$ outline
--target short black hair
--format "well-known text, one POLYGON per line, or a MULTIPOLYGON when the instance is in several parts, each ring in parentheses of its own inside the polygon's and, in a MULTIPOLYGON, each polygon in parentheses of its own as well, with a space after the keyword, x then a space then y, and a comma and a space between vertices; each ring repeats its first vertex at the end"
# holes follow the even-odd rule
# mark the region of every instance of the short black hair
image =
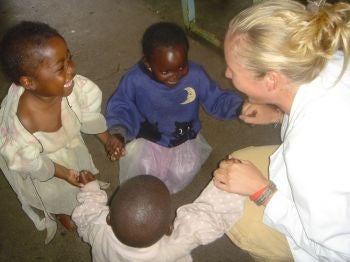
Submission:
POLYGON ((173 47, 179 45, 184 46, 188 51, 189 47, 189 43, 185 31, 181 27, 174 23, 168 22, 160 22, 153 24, 147 28, 143 36, 142 41, 142 47, 143 55, 147 58, 145 59, 150 59, 153 52, 157 47, 173 47))
POLYGON ((38 48, 46 44, 49 39, 55 36, 63 38, 58 32, 58 31, 51 27, 47 24, 40 22, 26 21, 22 21, 8 30, 3 37, 0 44, 0 58, 4 73, 13 83, 19 84, 20 77, 26 75, 30 75, 40 62, 41 61, 33 61, 33 51, 38 48))
POLYGON ((122 184, 113 197, 110 206, 110 223, 114 233, 119 241, 128 246, 139 248, 151 246, 168 233, 171 223, 171 199, 169 191, 164 183, 157 177, 150 175, 140 175, 129 179, 122 184))

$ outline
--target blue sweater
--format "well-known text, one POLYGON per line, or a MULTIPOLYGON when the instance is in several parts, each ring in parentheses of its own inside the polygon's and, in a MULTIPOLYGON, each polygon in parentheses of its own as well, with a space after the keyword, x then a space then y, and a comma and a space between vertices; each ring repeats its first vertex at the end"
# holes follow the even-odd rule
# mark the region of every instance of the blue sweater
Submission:
POLYGON ((208 76, 203 67, 190 61, 188 74, 181 79, 175 87, 171 88, 155 80, 148 70, 145 69, 142 63, 135 64, 122 78, 116 90, 109 100, 107 106, 106 118, 108 126, 112 133, 116 130, 126 130, 126 140, 131 140, 135 138, 141 137, 166 147, 173 147, 181 144, 190 139, 194 139, 202 127, 199 118, 199 111, 201 104, 207 113, 217 118, 225 120, 236 118, 243 101, 242 98, 233 91, 223 90, 208 76))

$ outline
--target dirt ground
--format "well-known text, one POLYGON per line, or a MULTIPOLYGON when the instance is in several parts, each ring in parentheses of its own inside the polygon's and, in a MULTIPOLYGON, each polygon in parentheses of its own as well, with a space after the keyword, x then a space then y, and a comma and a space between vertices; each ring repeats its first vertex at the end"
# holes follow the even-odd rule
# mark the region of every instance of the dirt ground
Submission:
MULTIPOLYGON (((155 22, 164 20, 176 22, 183 26, 181 7, 181 1, 175 0, 98 0, 72 0, 68 1, 56 0, 39 1, 35 0, 0 0, 0 35, 10 26, 22 20, 37 20, 48 23, 55 28, 66 38, 77 67, 77 72, 88 77, 100 86, 103 92, 103 111, 107 99, 114 90, 121 77, 140 57, 140 39, 146 27, 155 22)), ((60 226, 54 240, 47 245, 44 244, 45 232, 39 232, 22 210, 16 195, 4 177, 0 174, 0 205, 1 209, 0 222, 0 261, 91 261, 89 246, 81 241, 77 234, 69 233, 60 226)), ((184 190, 173 196, 174 210, 182 204, 189 203, 195 199, 211 178, 212 172, 216 167, 218 162, 231 152, 247 146, 279 143, 278 130, 270 126, 260 127, 252 127, 236 121, 220 121, 201 112, 203 126, 202 133, 213 148, 212 153, 193 182, 184 190)), ((223 38, 229 19, 238 11, 250 5, 252 1, 207 0, 209 1, 197 1, 198 24, 207 30, 215 33, 219 38, 223 38)), ((225 63, 221 50, 215 49, 197 37, 190 37, 190 59, 203 65, 211 77, 224 88, 233 88, 229 81, 224 78, 225 63)), ((218 262, 251 261, 251 257, 234 246, 224 235, 222 238, 207 246, 198 248, 192 252, 194 262, 218 262)), ((117 163, 112 163, 106 159, 103 146, 92 136, 84 136, 85 140, 90 150, 96 165, 100 171, 101 179, 112 183, 108 193, 112 193, 118 185, 117 163)), ((0 96, 3 97, 6 93, 9 83, 0 73, 0 96)))

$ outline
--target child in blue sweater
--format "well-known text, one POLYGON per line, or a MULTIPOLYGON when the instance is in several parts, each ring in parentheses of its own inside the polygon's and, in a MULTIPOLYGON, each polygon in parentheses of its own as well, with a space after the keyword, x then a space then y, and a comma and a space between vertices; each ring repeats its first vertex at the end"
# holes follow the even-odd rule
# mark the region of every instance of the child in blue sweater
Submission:
POLYGON ((119 149, 111 158, 120 160, 119 178, 121 182, 139 174, 152 174, 161 179, 167 186, 172 194, 181 190, 189 184, 211 152, 211 148, 200 133, 201 125, 199 117, 199 110, 202 105, 206 112, 219 119, 227 120, 236 118, 242 103, 242 98, 232 91, 222 90, 207 74, 201 66, 188 60, 189 43, 185 33, 176 23, 160 22, 150 26, 144 33, 142 41, 143 55, 142 59, 123 76, 114 94, 110 97, 107 107, 107 120, 109 131, 119 139, 119 149))

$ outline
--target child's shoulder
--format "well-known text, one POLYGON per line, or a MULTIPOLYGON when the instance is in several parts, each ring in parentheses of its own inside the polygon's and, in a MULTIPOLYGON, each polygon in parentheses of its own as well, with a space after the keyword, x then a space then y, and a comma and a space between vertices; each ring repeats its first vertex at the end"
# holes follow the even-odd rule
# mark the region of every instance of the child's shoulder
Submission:
POLYGON ((205 72, 206 72, 203 66, 198 63, 191 60, 188 61, 189 71, 200 73, 205 72))
POLYGON ((74 81, 75 87, 81 87, 79 88, 84 87, 90 85, 96 85, 93 81, 86 77, 82 75, 77 74, 76 76, 75 74, 74 81))
POLYGON ((74 84, 73 93, 79 93, 83 92, 84 93, 88 93, 94 90, 100 91, 100 89, 97 84, 88 78, 84 76, 76 74, 74 78, 74 84))
POLYGON ((74 78, 74 85, 72 93, 67 97, 68 100, 71 105, 71 107, 74 107, 86 105, 92 103, 92 104, 99 103, 101 98, 102 98, 102 91, 99 87, 98 85, 88 78, 84 76, 80 75, 76 75, 74 78))
POLYGON ((2 120, 4 116, 5 117, 11 119, 15 118, 16 117, 19 101, 25 89, 21 86, 12 83, 8 90, 7 94, 3 99, 1 102, 1 112, 0 114, 2 120))
POLYGON ((144 83, 150 81, 151 79, 149 72, 145 71, 146 69, 140 63, 138 63, 135 64, 127 70, 125 74, 122 76, 121 83, 131 83, 137 85, 140 83, 144 83))
POLYGON ((123 76, 124 77, 141 77, 146 74, 144 70, 145 70, 142 66, 141 62, 138 62, 130 67, 123 76))
POLYGON ((24 88, 15 84, 11 84, 6 97, 2 101, 0 111, 0 145, 1 151, 5 150, 5 151, 9 150, 14 153, 19 147, 27 146, 27 143, 34 145, 38 145, 38 140, 35 139, 23 125, 19 120, 17 113, 19 104, 19 100, 24 91, 24 88))
POLYGON ((201 81, 205 80, 206 81, 210 80, 210 76, 209 75, 205 69, 202 65, 192 61, 189 61, 188 65, 189 69, 189 73, 188 74, 189 78, 194 78, 201 79, 201 81))

